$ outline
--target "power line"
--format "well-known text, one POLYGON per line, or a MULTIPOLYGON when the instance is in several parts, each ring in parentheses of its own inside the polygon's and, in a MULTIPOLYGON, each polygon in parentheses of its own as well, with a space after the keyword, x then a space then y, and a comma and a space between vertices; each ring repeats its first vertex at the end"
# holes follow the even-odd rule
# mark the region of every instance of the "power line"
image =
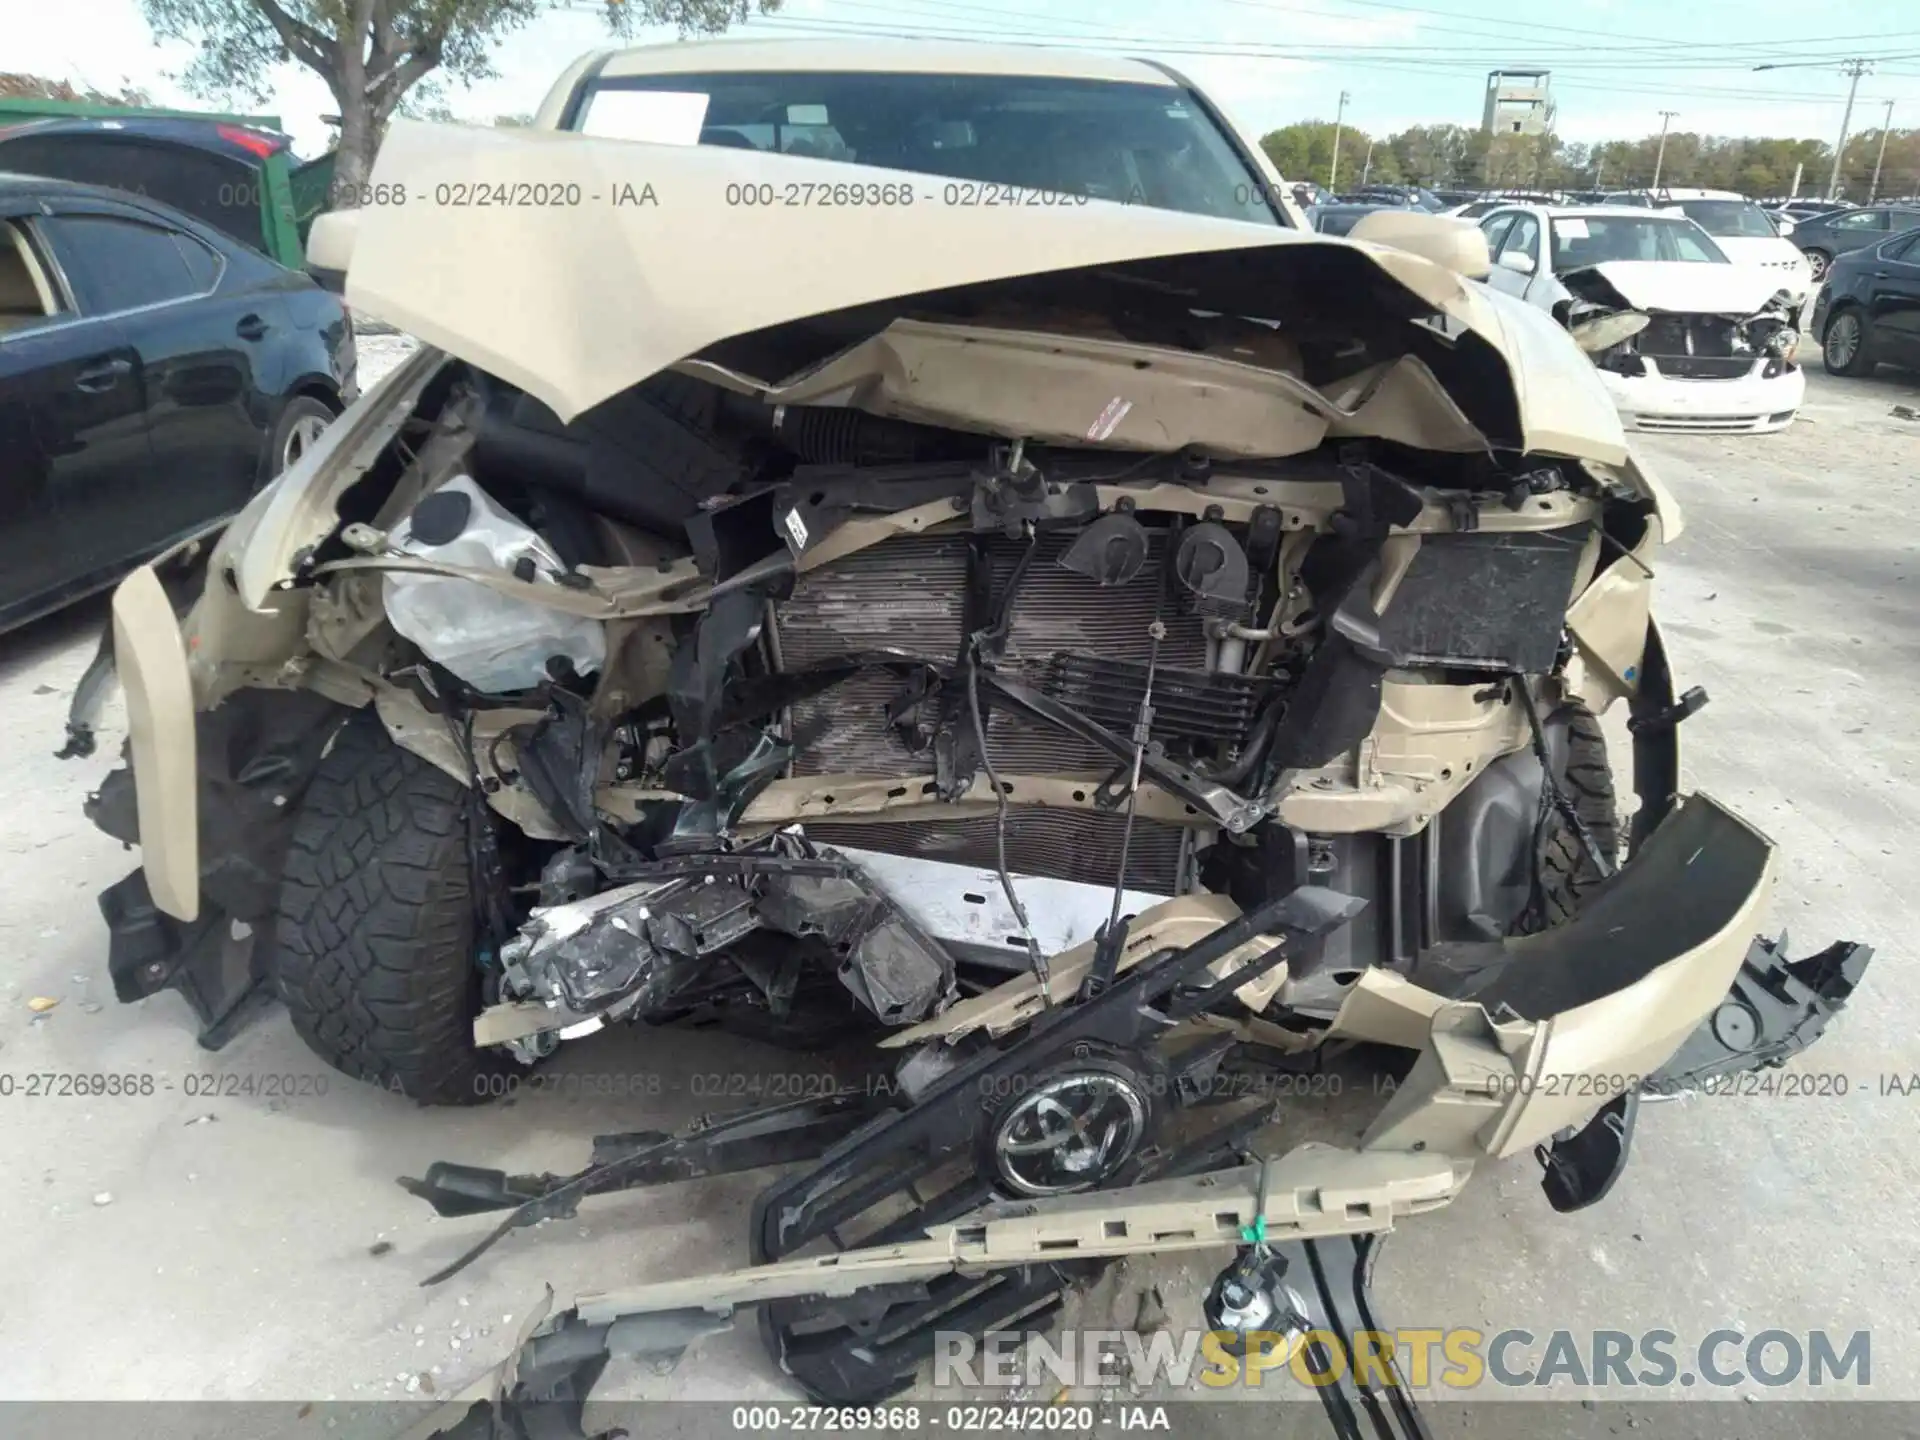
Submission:
MULTIPOLYGON (((1483 15, 1467 15, 1401 3, 1397 0, 1342 0, 1343 3, 1369 8, 1431 16, 1452 20, 1482 20, 1501 27, 1495 34, 1503 35, 1510 29, 1536 29, 1577 35, 1648 41, 1658 44, 1686 44, 1661 37, 1635 35, 1617 31, 1566 26, 1483 15)), ((1239 4, 1281 15, 1296 12, 1295 7, 1270 4, 1265 0, 1216 0, 1216 3, 1239 4)), ((1879 39, 1896 38, 1917 33, 1909 31, 1849 37, 1823 37, 1823 39, 1879 39)), ((1792 41, 1784 39, 1770 42, 1732 42, 1731 48, 1746 44, 1791 45, 1792 41)))
MULTIPOLYGON (((1471 60, 1436 59, 1424 62, 1411 56, 1380 53, 1380 47, 1282 46, 1234 41, 1170 42, 1166 37, 1135 34, 1078 35, 1054 38, 1046 32, 1003 28, 995 33, 946 27, 911 30, 861 22, 775 17, 755 17, 751 27, 803 35, 1003 42, 1010 39, 1038 48, 1149 50, 1161 55, 1329 63, 1415 74, 1484 74, 1489 67, 1482 50, 1471 60)), ((1779 90, 1703 85, 1634 85, 1630 80, 1591 85, 1570 81, 1557 84, 1556 89, 1600 91, 1614 94, 1695 95, 1781 103, 1779 90)), ((1626 61, 1586 67, 1590 69, 1644 71, 1655 67, 1626 61)), ((1838 95, 1801 95, 1793 99, 1803 105, 1842 97, 1838 95)), ((1698 61, 1669 67, 1702 74, 1698 61)), ((1548 65, 1560 74, 1570 67, 1548 65)))
MULTIPOLYGON (((1040 48, 1087 47, 1152 47, 1169 54, 1348 62, 1383 56, 1405 65, 1429 69, 1485 72, 1490 67, 1485 46, 1464 47, 1457 52, 1429 45, 1365 45, 1198 39, 1138 33, 1060 35, 1057 31, 1001 26, 990 32, 960 24, 936 24, 904 29, 864 20, 786 17, 776 14, 750 20, 753 27, 775 27, 822 35, 843 34, 882 38, 958 40, 988 43, 1011 39, 1040 48)), ((1723 65, 1696 59, 1650 60, 1631 58, 1604 60, 1563 59, 1542 69, 1644 71, 1666 69, 1703 73, 1715 70, 1751 72, 1753 60, 1767 60, 1770 54, 1762 51, 1723 65)), ((1840 65, 1851 57, 1839 54, 1807 60, 1803 48, 1775 53, 1800 57, 1799 63, 1840 65)), ((1778 92, 1749 87, 1744 93, 1778 98, 1778 92)), ((1920 51, 1889 58, 1920 58, 1920 51)))
MULTIPOLYGON (((783 17, 777 14, 748 21, 752 27, 781 27, 809 33, 916 39, 952 39, 985 42, 1013 40, 1043 48, 1070 46, 1155 46, 1169 53, 1214 54, 1232 57, 1319 60, 1341 60, 1380 56, 1427 68, 1484 71, 1489 68, 1485 46, 1466 47, 1459 51, 1428 45, 1362 45, 1305 42, 1289 43, 1165 36, 1156 33, 1122 32, 1063 36, 1052 30, 1000 26, 990 32, 960 24, 931 24, 908 30, 873 21, 820 18, 783 17)), ((1554 68, 1625 70, 1680 69, 1691 71, 1730 70, 1751 71, 1752 61, 1770 59, 1769 52, 1760 52, 1723 65, 1694 59, 1650 61, 1632 58, 1601 61, 1562 59, 1554 68)), ((1777 53, 1801 58, 1803 63, 1842 63, 1850 57, 1838 53, 1808 62, 1803 48, 1777 53)), ((1747 90, 1777 97, 1777 91, 1747 90)), ((840 0, 844 4, 858 4, 860 0, 840 0)))

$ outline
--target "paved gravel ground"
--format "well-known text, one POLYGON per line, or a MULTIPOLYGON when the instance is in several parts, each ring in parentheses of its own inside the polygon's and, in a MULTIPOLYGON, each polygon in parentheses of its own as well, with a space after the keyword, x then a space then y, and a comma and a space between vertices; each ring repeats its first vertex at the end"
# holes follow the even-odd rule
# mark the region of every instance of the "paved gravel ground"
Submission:
MULTIPOLYGON (((508 1329, 550 1281, 562 1294, 742 1262, 752 1179, 599 1200, 572 1221, 513 1237, 475 1270, 436 1290, 416 1283, 478 1234, 477 1223, 437 1221, 392 1182, 442 1156, 529 1170, 575 1168, 593 1132, 683 1123, 707 1103, 685 1091, 642 1104, 556 1090, 476 1112, 427 1111, 326 1074, 276 1011, 217 1055, 199 1051, 178 998, 122 1007, 111 996, 94 896, 135 859, 87 825, 79 805, 119 747, 117 705, 101 756, 55 763, 64 710, 105 611, 97 602, 0 639, 0 791, 8 805, 0 862, 0 1073, 109 1072, 160 1076, 149 1098, 0 1100, 0 1398, 392 1398, 411 1374, 444 1391, 500 1356, 508 1329), (255 1094, 190 1095, 190 1076, 256 1082, 255 1094), (267 1096, 256 1087, 263 1076, 299 1076, 326 1093, 267 1096), (60 1003, 37 1020, 27 1002, 38 995, 60 1003)), ((1872 1395, 1920 1400, 1920 1271, 1912 1197, 1920 1188, 1920 1099, 1879 1094, 1877 1076, 1915 1071, 1920 991, 1901 938, 1920 929, 1910 862, 1920 840, 1919 626, 1914 611, 1920 424, 1891 417, 1890 406, 1916 399, 1911 381, 1838 382, 1813 374, 1803 419, 1785 435, 1757 438, 1647 437, 1643 447, 1685 504, 1690 528, 1663 565, 1661 607, 1682 681, 1706 685, 1714 703, 1685 729, 1687 782, 1737 805, 1782 844, 1786 858, 1775 911, 1803 952, 1841 936, 1875 941, 1882 954, 1854 1008, 1796 1068, 1847 1075, 1846 1098, 1690 1100, 1645 1111, 1630 1172, 1604 1204, 1567 1219, 1547 1208, 1530 1159, 1487 1167, 1452 1209, 1410 1224, 1390 1243, 1377 1283, 1386 1314, 1401 1325, 1676 1331, 1687 1344, 1716 1328, 1872 1330, 1872 1395)), ((572 1046, 559 1074, 796 1070, 792 1056, 678 1032, 629 1032, 572 1046)), ((779 1397, 789 1394, 748 1329, 705 1341, 667 1378, 615 1371, 602 1390, 616 1396, 779 1397)), ((1193 1320, 1213 1262, 1126 1266, 1073 1307, 1080 1324, 1130 1318, 1139 1287, 1158 1281, 1177 1325, 1193 1320)), ((366 376, 405 350, 402 339, 365 338, 366 376)), ((1356 1128, 1363 1108, 1318 1118, 1316 1128, 1356 1128)), ((1750 1385, 1716 1394, 1791 1395, 1750 1385)))

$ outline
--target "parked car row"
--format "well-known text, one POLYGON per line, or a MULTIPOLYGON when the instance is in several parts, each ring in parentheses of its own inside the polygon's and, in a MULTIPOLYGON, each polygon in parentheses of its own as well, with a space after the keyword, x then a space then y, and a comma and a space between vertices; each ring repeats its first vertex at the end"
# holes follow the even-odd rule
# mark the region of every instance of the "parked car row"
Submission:
POLYGON ((141 176, 129 170, 120 189, 0 171, 0 630, 11 628, 113 582, 130 567, 231 517, 266 479, 300 460, 357 392, 355 347, 347 312, 305 274, 278 263, 215 225, 135 193, 141 176))
POLYGON ((1763 433, 1790 425, 1804 395, 1805 378, 1792 357, 1799 338, 1793 319, 1801 297, 1765 264, 1736 260, 1730 247, 1684 213, 1627 206, 1561 207, 1514 205, 1492 211, 1480 221, 1493 263, 1487 284, 1555 314, 1589 354, 1628 426, 1643 430, 1763 433))
POLYGON ((1736 192, 1696 188, 1664 188, 1659 191, 1610 191, 1604 204, 1676 211, 1699 225, 1735 262, 1757 265, 1775 272, 1800 304, 1810 297, 1817 278, 1792 238, 1756 202, 1736 192))
POLYGON ((1920 205, 1881 205, 1840 210, 1804 220, 1796 227, 1792 239, 1805 255, 1815 281, 1823 280, 1836 257, 1864 248, 1877 246, 1892 235, 1920 226, 1920 205))
MULTIPOLYGON (((265 479, 299 460, 357 391, 352 327, 343 306, 297 269, 299 243, 286 193, 303 172, 292 169, 284 137, 232 125, 167 119, 132 121, 46 120, 0 129, 0 631, 98 588, 184 537, 218 527, 265 479)), ((1609 191, 1605 206, 1568 207, 1563 196, 1519 192, 1463 199, 1446 212, 1485 230, 1494 267, 1487 283, 1553 312, 1577 331, 1629 423, 1644 428, 1767 431, 1791 423, 1804 387, 1775 295, 1786 295, 1788 315, 1826 278, 1808 325, 1832 373, 1859 375, 1881 362, 1920 363, 1920 204, 1841 208, 1797 200, 1770 212, 1731 191, 1609 191), (1616 334, 1629 311, 1646 320, 1641 330, 1616 334)), ((1435 211, 1464 193, 1369 184, 1337 194, 1302 183, 1295 191, 1316 231, 1341 236, 1381 209, 1435 211)))

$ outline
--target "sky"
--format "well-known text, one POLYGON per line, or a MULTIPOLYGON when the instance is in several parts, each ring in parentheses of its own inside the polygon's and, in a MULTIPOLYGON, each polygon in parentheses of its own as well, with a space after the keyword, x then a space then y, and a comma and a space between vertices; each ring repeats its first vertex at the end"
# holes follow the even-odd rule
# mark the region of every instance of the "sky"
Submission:
MULTIPOLYGON (((1256 134, 1299 119, 1333 119, 1345 91, 1345 121, 1378 136, 1421 122, 1478 125, 1486 71, 1499 66, 1551 68, 1560 134, 1570 141, 1641 137, 1659 130, 1661 110, 1672 110, 1675 131, 1837 139, 1848 87, 1838 60, 1852 54, 1878 59, 1861 83, 1851 129, 1877 129, 1891 110, 1894 128, 1920 127, 1920 7, 1911 0, 1738 0, 1560 0, 1551 6, 1515 0, 1049 0, 786 0, 779 15, 751 20, 740 32, 758 35, 928 35, 1074 46, 1152 56, 1181 69, 1256 134), (1821 20, 1818 36, 1806 35, 1809 12, 1821 20), (1791 67, 1755 74, 1759 64, 1791 67)), ((31 73, 107 90, 133 84, 164 104, 199 105, 173 78, 191 56, 186 46, 156 44, 136 0, 0 0, 0 70, 31 73)), ((489 123, 498 115, 531 113, 560 69, 606 35, 589 0, 571 1, 504 40, 494 56, 498 77, 447 94, 455 117, 489 123)), ((303 155, 319 153, 329 133, 318 117, 335 107, 319 78, 291 63, 277 73, 263 113, 278 114, 303 155)))

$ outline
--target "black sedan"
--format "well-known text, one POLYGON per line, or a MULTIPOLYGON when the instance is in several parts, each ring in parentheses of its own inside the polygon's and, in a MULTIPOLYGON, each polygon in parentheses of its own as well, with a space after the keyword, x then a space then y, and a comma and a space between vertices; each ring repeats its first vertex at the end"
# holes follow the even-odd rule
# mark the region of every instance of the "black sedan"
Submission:
POLYGON ((179 211, 116 190, 0 173, 0 631, 106 586, 133 565, 229 517, 269 477, 299 458, 357 392, 352 329, 341 303, 310 280, 179 211))
POLYGON ((1820 341, 1826 371, 1839 375, 1866 375, 1882 362, 1920 370, 1920 227, 1885 240, 1870 249, 1857 249, 1833 261, 1810 318, 1812 331, 1820 341))
POLYGON ((1920 208, 1901 205, 1881 205, 1839 211, 1799 221, 1788 238, 1806 254, 1814 281, 1823 279, 1829 265, 1839 256, 1878 244, 1889 236, 1920 225, 1920 208))

